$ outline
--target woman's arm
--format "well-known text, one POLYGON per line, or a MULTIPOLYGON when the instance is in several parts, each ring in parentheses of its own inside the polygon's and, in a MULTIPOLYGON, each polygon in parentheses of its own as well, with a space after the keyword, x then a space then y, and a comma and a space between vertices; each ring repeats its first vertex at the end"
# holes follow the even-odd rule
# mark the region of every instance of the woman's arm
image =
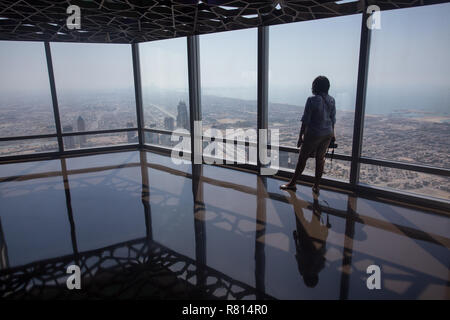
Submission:
POLYGON ((333 131, 332 136, 334 140, 335 138, 335 131, 336 115, 336 109, 334 104, 331 111, 331 118, 333 131))
POLYGON ((302 123, 302 124, 298 140, 297 144, 297 148, 299 148, 303 142, 304 140, 304 134, 306 134, 306 131, 308 126, 303 122, 302 123))
POLYGON ((302 118, 301 117, 302 124, 297 145, 298 149, 300 146, 304 140, 303 141, 304 136, 306 133, 309 122, 310 124, 311 118, 311 105, 310 98, 308 98, 306 102, 304 112, 302 118))

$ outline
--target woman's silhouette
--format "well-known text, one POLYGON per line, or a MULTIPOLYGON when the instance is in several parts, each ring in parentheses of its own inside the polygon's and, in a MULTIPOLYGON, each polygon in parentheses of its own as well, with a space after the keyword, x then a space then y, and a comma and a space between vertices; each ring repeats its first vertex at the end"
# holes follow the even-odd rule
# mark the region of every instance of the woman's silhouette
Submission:
POLYGON ((288 183, 280 186, 281 189, 285 189, 296 190, 296 181, 302 173, 306 165, 306 161, 311 155, 315 154, 316 163, 315 172, 315 179, 313 191, 318 194, 320 181, 323 173, 326 152, 331 140, 335 138, 334 128, 336 120, 335 117, 336 113, 335 102, 334 98, 328 95, 330 84, 329 80, 324 76, 319 76, 312 82, 312 91, 313 95, 307 99, 302 120, 302 124, 297 145, 298 149, 301 146, 297 165, 293 176, 288 183))
POLYGON ((296 218, 296 229, 293 234, 296 251, 295 255, 300 273, 303 278, 305 284, 309 287, 315 287, 319 280, 319 274, 326 264, 325 253, 326 255, 326 243, 328 235, 328 231, 331 226, 329 222, 329 218, 327 213, 326 223, 321 221, 321 215, 322 211, 316 194, 314 197, 314 201, 312 206, 302 200, 298 199, 294 191, 288 190, 290 197, 289 202, 293 205, 296 218), (305 219, 303 209, 312 210, 312 216, 311 221, 305 219))

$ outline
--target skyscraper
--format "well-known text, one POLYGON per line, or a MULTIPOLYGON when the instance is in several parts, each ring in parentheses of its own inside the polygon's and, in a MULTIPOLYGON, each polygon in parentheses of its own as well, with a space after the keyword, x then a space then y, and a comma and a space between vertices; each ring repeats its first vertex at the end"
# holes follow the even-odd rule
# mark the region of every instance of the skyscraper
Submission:
MULTIPOLYGON (((168 131, 173 131, 174 129, 174 118, 170 117, 165 117, 164 120, 164 129, 168 131)), ((166 146, 170 146, 172 145, 170 137, 170 135, 166 134, 165 134, 161 136, 161 144, 165 145, 166 146)))
POLYGON ((180 101, 177 108, 178 109, 177 120, 177 128, 180 128, 189 129, 189 121, 187 107, 184 101, 180 101))
MULTIPOLYGON (((133 143, 137 142, 137 137, 135 132, 133 131, 128 131, 127 133, 127 137, 128 143, 133 143)), ((127 128, 133 128, 133 123, 131 122, 127 122, 127 128)))
MULTIPOLYGON (((84 119, 80 116, 79 116, 77 120, 77 126, 78 132, 82 132, 86 131, 86 128, 84 119)), ((80 148, 81 147, 86 143, 86 136, 78 136, 78 140, 80 144, 80 148)))
MULTIPOLYGON (((67 149, 71 149, 75 148, 75 136, 66 136, 68 137, 64 137, 64 147, 67 149)), ((63 132, 66 133, 73 132, 73 127, 69 125, 63 127, 63 132)))
POLYGON ((164 126, 165 130, 172 131, 174 130, 174 118, 170 117, 165 117, 164 120, 164 126))
MULTIPOLYGON (((145 135, 145 141, 146 143, 155 144, 159 144, 159 134, 151 132, 146 132, 145 135)), ((151 123, 150 126, 150 128, 156 128, 156 123, 151 123)))

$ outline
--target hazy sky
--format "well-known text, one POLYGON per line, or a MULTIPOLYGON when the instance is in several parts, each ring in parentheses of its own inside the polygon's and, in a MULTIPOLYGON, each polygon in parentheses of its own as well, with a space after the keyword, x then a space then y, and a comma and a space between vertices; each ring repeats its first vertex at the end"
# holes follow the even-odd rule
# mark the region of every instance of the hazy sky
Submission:
POLYGON ((10 93, 14 93, 18 96, 32 92, 47 92, 50 96, 49 88, 49 84, 47 68, 43 43, 31 42, 0 41, 0 94, 3 95, 10 93))
POLYGON ((114 90, 118 88, 131 88, 134 82, 133 73, 131 46, 124 44, 90 44, 68 43, 52 43, 51 46, 57 89, 66 91, 77 90, 114 90))
POLYGON ((143 87, 151 86, 166 89, 175 89, 188 92, 188 78, 187 55, 187 38, 179 38, 143 43, 139 45, 140 50, 141 74, 141 78, 143 87))
MULTIPOLYGON (((375 106, 409 105, 417 107, 426 104, 449 109, 450 75, 450 3, 444 4, 381 12, 381 30, 373 30, 369 73, 368 106, 374 110, 375 106)), ((361 15, 341 17, 281 25, 270 27, 270 53, 269 58, 270 100, 303 105, 305 99, 310 93, 311 82, 316 75, 323 74, 329 77, 332 85, 331 94, 335 95, 339 107, 352 109, 354 105, 359 50, 361 15)), ((131 49, 130 45, 107 44, 51 43, 57 89, 64 93, 73 90, 113 90, 130 87, 133 83, 131 49)), ((248 29, 200 36, 201 81, 203 92, 256 100, 257 41, 257 29, 248 29)), ((0 94, 16 92, 20 95, 48 91, 48 82, 43 43, 0 41, 0 94)), ((142 79, 144 87, 149 86, 187 91, 187 70, 186 37, 149 43, 141 44, 142 79)))
POLYGON ((440 111, 450 113, 450 3, 384 12, 381 16, 381 30, 376 30, 372 33, 370 61, 368 78, 367 107, 368 112, 381 113, 387 110, 409 108, 440 111))
POLYGON ((356 91, 361 21, 361 14, 330 19, 325 19, 292 24, 278 25, 270 28, 269 71, 269 100, 303 105, 307 97, 311 95, 311 82, 319 75, 324 75, 329 78, 331 85, 330 93, 336 98, 337 106, 351 109, 354 102, 356 91))
POLYGON ((247 99, 256 100, 257 90, 257 28, 247 29, 203 35, 200 36, 200 58, 201 78, 202 88, 205 92, 202 94, 213 94, 247 99))

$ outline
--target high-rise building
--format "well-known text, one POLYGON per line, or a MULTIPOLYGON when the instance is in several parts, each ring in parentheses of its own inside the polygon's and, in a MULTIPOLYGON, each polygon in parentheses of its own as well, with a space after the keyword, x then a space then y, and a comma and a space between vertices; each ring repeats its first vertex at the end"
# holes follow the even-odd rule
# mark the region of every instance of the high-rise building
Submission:
POLYGON ((164 129, 169 131, 173 131, 174 129, 174 118, 170 117, 165 117, 164 120, 164 129))
MULTIPOLYGON (((165 117, 164 120, 164 129, 168 131, 173 131, 174 129, 174 118, 170 117, 165 117)), ((167 146, 171 146, 172 144, 170 137, 171 136, 167 134, 163 134, 165 135, 162 135, 160 140, 162 145, 167 146)))
MULTIPOLYGON (((155 144, 159 144, 159 134, 157 133, 150 132, 146 132, 145 135, 145 141, 146 143, 155 144)), ((150 126, 150 128, 156 128, 156 123, 151 123, 150 126)))
POLYGON ((182 128, 190 130, 189 129, 189 121, 187 107, 185 102, 184 101, 180 101, 177 108, 178 109, 177 120, 177 128, 182 128))
MULTIPOLYGON (((80 115, 77 120, 77 126, 78 132, 82 132, 86 131, 85 121, 80 115)), ((86 136, 78 136, 78 140, 81 148, 86 142, 86 136)))
MULTIPOLYGON (((71 149, 75 148, 75 136, 66 136, 68 137, 64 137, 64 147, 67 149, 71 149)), ((63 132, 66 133, 73 132, 73 127, 69 125, 63 127, 63 132)))
MULTIPOLYGON (((127 139, 128 143, 133 143, 137 142, 138 137, 134 131, 128 131, 127 134, 127 139)), ((133 122, 127 122, 127 128, 132 128, 134 127, 133 122)))

